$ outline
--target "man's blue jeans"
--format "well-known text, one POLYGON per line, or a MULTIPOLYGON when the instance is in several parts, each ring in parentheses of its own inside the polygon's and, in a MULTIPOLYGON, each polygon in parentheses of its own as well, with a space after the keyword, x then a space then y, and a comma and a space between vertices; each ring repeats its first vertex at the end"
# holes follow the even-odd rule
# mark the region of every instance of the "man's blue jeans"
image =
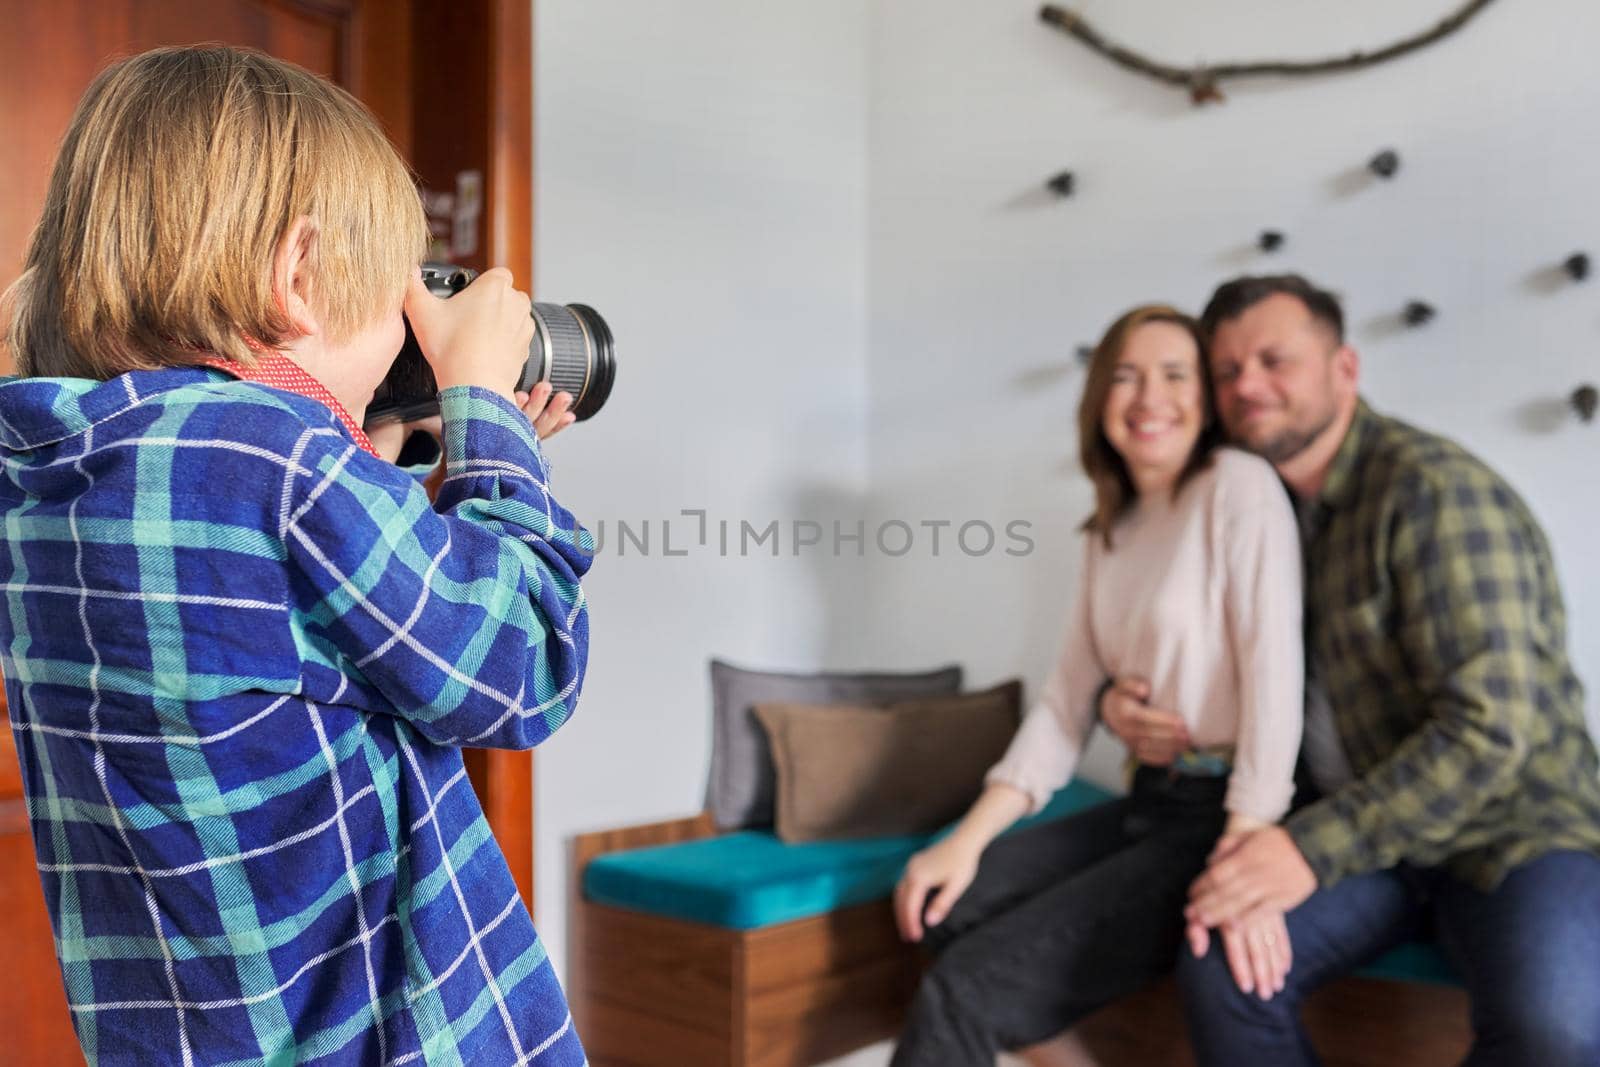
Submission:
POLYGON ((1463 977, 1471 999, 1474 1042, 1466 1066, 1593 1067, 1600 1062, 1600 856, 1572 851, 1550 852, 1514 870, 1493 892, 1483 893, 1439 871, 1398 868, 1349 878, 1315 894, 1286 917, 1294 959, 1284 992, 1265 1002, 1236 988, 1217 937, 1204 959, 1182 951, 1177 971, 1197 1060, 1204 1067, 1258 1063, 1286 1067, 1319 1063, 1299 1019, 1303 998, 1325 982, 1361 966, 1399 942, 1430 930, 1463 977))

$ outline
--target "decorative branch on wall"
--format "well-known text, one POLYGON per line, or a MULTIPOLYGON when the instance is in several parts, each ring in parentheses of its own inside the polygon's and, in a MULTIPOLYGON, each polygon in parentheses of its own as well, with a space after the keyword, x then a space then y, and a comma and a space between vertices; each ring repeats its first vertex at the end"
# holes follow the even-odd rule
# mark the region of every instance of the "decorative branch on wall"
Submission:
POLYGON ((1308 76, 1368 68, 1402 56, 1450 36, 1487 7, 1494 0, 1470 0, 1430 29, 1372 51, 1357 51, 1345 56, 1303 61, 1278 60, 1222 63, 1181 67, 1154 60, 1142 53, 1107 40, 1078 13, 1046 3, 1040 10, 1041 20, 1061 30, 1118 65, 1171 86, 1187 89, 1195 106, 1225 100, 1219 84, 1226 80, 1265 76, 1308 76))

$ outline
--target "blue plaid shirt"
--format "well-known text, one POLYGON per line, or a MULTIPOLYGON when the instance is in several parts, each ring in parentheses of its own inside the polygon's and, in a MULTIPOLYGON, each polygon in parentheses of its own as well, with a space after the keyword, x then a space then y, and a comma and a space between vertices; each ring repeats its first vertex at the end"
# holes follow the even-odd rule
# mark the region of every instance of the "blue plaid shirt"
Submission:
POLYGON ((410 475, 359 450, 326 407, 298 396, 200 369, 137 372, 108 381, 29 379, 0 381, 0 507, 5 605, 0 651, 41 874, 74 1023, 91 1064, 581 1064, 584 1057, 561 990, 464 771, 459 745, 525 748, 541 742, 570 715, 584 674, 588 628, 580 580, 591 542, 549 494, 546 465, 525 415, 490 392, 459 387, 441 395, 447 469, 435 503, 410 475))

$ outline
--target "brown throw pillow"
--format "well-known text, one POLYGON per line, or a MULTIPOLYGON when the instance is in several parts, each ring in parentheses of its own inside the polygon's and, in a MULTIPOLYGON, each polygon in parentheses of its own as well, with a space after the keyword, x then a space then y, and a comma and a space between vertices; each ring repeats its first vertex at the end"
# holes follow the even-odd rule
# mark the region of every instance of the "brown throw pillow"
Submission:
POLYGON ((777 774, 776 827, 779 838, 787 843, 929 832, 960 816, 981 792, 985 773, 1002 756, 1018 726, 1021 712, 1021 683, 1014 680, 982 692, 899 701, 884 707, 841 705, 762 704, 754 712, 768 734, 777 774))
POLYGON ((883 706, 893 701, 956 694, 962 687, 962 669, 956 665, 922 672, 798 673, 750 670, 713 659, 710 665, 713 733, 706 803, 720 829, 772 826, 774 819, 775 774, 766 735, 752 713, 754 706, 765 703, 824 705, 842 704, 883 706))

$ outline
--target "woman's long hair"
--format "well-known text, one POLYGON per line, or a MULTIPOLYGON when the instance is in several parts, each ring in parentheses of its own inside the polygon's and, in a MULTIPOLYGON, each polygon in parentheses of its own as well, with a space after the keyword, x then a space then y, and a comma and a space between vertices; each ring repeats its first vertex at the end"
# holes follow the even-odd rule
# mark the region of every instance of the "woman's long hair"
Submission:
POLYGON ((1107 549, 1112 547, 1111 532, 1117 520, 1132 508, 1138 494, 1125 462, 1106 436, 1103 427, 1104 412, 1117 367, 1129 338, 1138 328, 1151 323, 1170 323, 1184 329, 1196 343, 1197 371, 1202 390, 1203 428, 1173 489, 1175 495, 1193 475, 1209 466, 1219 440, 1206 347, 1197 319, 1168 305, 1152 304, 1133 308, 1114 321, 1093 352, 1078 413, 1078 428, 1081 464, 1094 486, 1096 506, 1081 528, 1100 535, 1107 549))

